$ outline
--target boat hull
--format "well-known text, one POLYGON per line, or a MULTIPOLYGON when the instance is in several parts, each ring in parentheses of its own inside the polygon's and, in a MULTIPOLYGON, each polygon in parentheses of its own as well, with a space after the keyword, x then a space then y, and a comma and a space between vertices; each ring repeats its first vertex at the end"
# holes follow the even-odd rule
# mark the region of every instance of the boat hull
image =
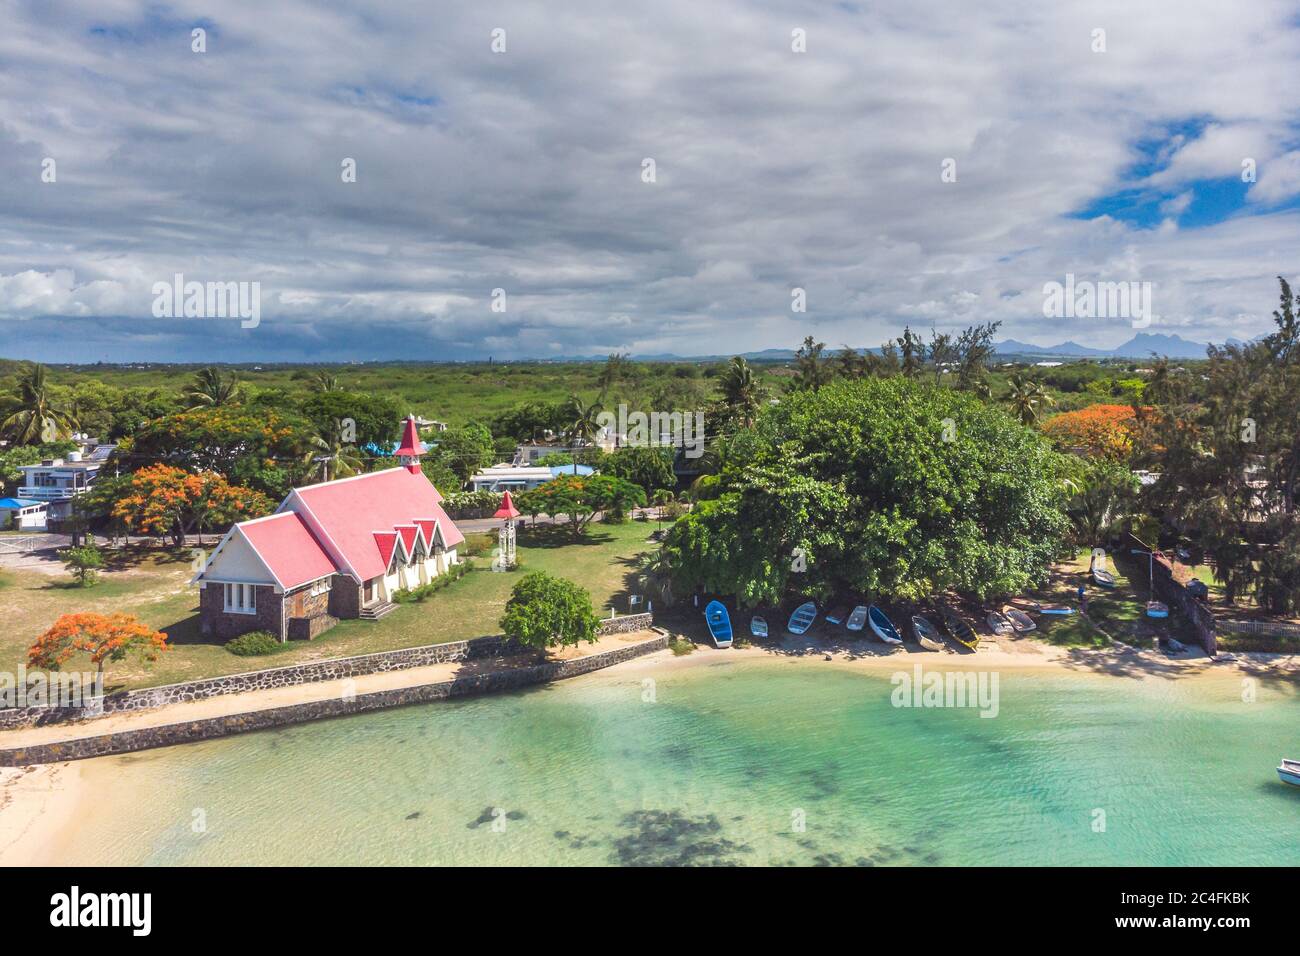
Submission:
POLYGON ((868 614, 868 622, 871 629, 880 640, 888 644, 895 645, 902 644, 901 634, 885 614, 873 605, 868 614))
POLYGON ((807 602, 795 610, 788 621, 787 630, 792 634, 803 636, 816 620, 816 608, 812 602, 807 602))
POLYGON ((705 613, 706 621, 714 646, 718 648, 727 648, 732 645, 733 635, 729 615, 724 605, 717 601, 712 601, 706 608, 705 613))
POLYGON ((857 606, 850 615, 845 625, 848 630, 854 632, 859 632, 863 630, 867 619, 867 608, 864 606, 857 606))
POLYGON ((767 623, 765 619, 761 617, 755 617, 751 619, 750 625, 751 635, 757 638, 766 638, 769 632, 767 623))
POLYGON ((1300 787, 1300 771, 1292 771, 1285 768, 1279 767, 1277 772, 1279 777, 1282 782, 1293 786, 1300 787))

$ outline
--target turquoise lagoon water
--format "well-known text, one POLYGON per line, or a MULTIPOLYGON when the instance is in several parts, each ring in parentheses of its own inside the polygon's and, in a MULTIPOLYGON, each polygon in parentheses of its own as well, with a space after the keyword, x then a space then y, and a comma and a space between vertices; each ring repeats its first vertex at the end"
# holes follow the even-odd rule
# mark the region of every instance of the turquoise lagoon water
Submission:
POLYGON ((1273 769, 1282 755, 1300 756, 1300 701, 1292 684, 1260 682, 1254 702, 1243 702, 1241 676, 1141 680, 1083 672, 1001 674, 999 716, 982 719, 974 709, 896 709, 888 676, 804 661, 753 659, 656 670, 652 662, 513 694, 415 707, 92 762, 83 774, 93 805, 63 857, 69 863, 190 864, 834 864, 911 865, 1024 864, 1285 864, 1300 859, 1300 791, 1280 784, 1273 769))

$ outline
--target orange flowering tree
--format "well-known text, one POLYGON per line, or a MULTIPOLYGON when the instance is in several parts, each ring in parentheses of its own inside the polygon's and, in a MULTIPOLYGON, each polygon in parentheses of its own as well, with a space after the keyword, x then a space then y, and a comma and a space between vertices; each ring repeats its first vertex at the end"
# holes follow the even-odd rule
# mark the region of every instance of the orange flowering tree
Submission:
POLYGON ((183 547, 187 533, 197 527, 200 535, 205 527, 261 516, 270 512, 273 504, 265 494, 247 488, 231 485, 217 473, 190 474, 179 468, 157 463, 135 472, 112 508, 112 515, 130 531, 141 534, 171 535, 176 546, 183 547))
POLYGON ((310 438, 306 423, 269 409, 252 409, 237 405, 223 406, 198 408, 145 422, 131 438, 122 442, 123 449, 138 459, 165 464, 195 473, 217 472, 235 484, 251 486, 278 496, 302 473, 301 459, 310 438))
POLYGON ((170 649, 166 635, 146 627, 135 616, 121 613, 106 615, 95 613, 63 614, 28 650, 28 665, 35 668, 56 671, 78 652, 87 653, 101 675, 106 661, 119 662, 133 652, 149 662, 156 660, 159 654, 170 649))
POLYGON ((534 517, 539 514, 568 515, 571 531, 575 537, 582 535, 593 518, 600 512, 622 512, 634 507, 645 506, 645 489, 624 479, 606 475, 578 476, 562 474, 532 490, 521 493, 516 501, 521 512, 534 517))
POLYGON ((1064 448, 1084 448, 1091 454, 1119 461, 1126 460, 1132 454, 1138 417, 1133 406, 1116 404, 1095 404, 1075 411, 1065 412, 1052 417, 1042 427, 1042 432, 1064 448))

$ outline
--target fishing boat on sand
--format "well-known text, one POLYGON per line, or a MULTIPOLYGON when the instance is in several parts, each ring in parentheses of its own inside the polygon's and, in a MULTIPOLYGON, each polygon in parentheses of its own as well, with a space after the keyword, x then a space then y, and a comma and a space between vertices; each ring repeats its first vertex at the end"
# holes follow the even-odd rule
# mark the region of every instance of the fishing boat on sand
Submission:
POLYGON ((945 604, 939 608, 943 624, 948 633, 956 642, 973 651, 978 647, 978 637, 970 623, 957 612, 945 604))
POLYGON ((768 626, 764 617, 756 615, 751 618, 750 627, 751 635, 756 638, 766 638, 768 635, 768 626))
POLYGON ((845 622, 849 612, 847 607, 841 605, 834 607, 825 613, 825 618, 828 623, 838 625, 845 622))
POLYGON ((1111 589, 1116 588, 1116 582, 1113 573, 1107 569, 1105 554, 1099 555, 1095 553, 1090 563, 1090 573, 1095 583, 1101 587, 1111 589))
POLYGON ((868 610, 866 606, 859 605, 854 608, 847 621, 845 626, 849 631, 860 632, 863 628, 867 620, 868 610))
POLYGON ((787 628, 791 634, 802 635, 810 628, 816 619, 817 615, 816 605, 812 602, 806 602, 798 607, 789 618, 787 628))
POLYGON ((715 600, 709 603, 705 610, 706 621, 715 647, 726 648, 732 646, 732 627, 726 607, 720 602, 715 600))
POLYGON ((1006 635, 1014 633, 1015 628, 1010 620, 1005 617, 1002 613, 996 610, 992 610, 987 613, 986 620, 991 631, 996 635, 1006 635))
POLYGON ((923 616, 914 614, 911 618, 912 629, 919 645, 928 650, 939 651, 943 649, 942 636, 937 626, 923 616))
POLYGON ((1029 615, 1022 610, 1007 604, 1001 608, 1002 614, 1011 624, 1016 633, 1026 633, 1036 630, 1036 624, 1029 615))
POLYGON ((871 629, 881 641, 893 645, 899 645, 903 643, 901 635, 896 627, 886 614, 873 604, 868 611, 868 621, 871 629))

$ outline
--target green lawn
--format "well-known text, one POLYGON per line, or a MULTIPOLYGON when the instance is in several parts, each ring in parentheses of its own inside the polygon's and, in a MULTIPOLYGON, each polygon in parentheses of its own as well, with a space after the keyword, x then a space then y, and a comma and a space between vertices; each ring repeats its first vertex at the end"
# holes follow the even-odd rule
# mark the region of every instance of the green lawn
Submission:
MULTIPOLYGON (((421 602, 401 605, 380 622, 344 621, 312 642, 292 642, 284 651, 268 657, 237 657, 198 634, 197 591, 186 583, 191 574, 188 551, 183 556, 137 551, 102 575, 100 583, 90 588, 71 587, 68 577, 29 571, 0 572, 0 610, 7 624, 0 636, 0 670, 13 670, 25 656, 26 648, 62 613, 84 611, 130 613, 168 634, 175 647, 151 666, 133 660, 107 666, 109 690, 171 683, 332 657, 347 656, 495 634, 508 594, 522 572, 542 570, 574 580, 589 590, 599 615, 608 617, 611 600, 622 614, 627 612, 627 595, 639 554, 653 547, 647 540, 655 525, 632 521, 622 525, 591 524, 583 541, 573 542, 565 529, 539 528, 522 532, 519 539, 520 570, 507 573, 491 572, 487 555, 476 559, 476 568, 463 578, 421 602)), ((470 543, 482 544, 488 536, 473 536, 470 543)))

